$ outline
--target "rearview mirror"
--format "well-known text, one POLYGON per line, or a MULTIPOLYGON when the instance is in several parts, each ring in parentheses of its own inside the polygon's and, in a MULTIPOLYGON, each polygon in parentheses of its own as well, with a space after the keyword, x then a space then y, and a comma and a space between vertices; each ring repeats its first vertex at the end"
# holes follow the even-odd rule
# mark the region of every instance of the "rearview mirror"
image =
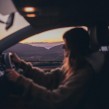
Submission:
POLYGON ((13 25, 15 13, 11 13, 8 18, 8 19, 6 23, 6 30, 7 30, 13 25))

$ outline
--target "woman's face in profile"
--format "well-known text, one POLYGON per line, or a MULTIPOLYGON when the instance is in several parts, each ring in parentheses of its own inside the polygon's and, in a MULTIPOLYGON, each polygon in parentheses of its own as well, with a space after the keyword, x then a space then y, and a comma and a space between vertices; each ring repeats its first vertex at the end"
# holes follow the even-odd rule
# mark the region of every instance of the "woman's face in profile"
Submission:
POLYGON ((70 48, 68 48, 69 43, 65 40, 67 39, 64 39, 64 43, 65 43, 63 46, 63 48, 65 52, 64 51, 64 56, 67 57, 71 56, 73 58, 77 57, 79 55, 78 52, 78 51, 76 46, 72 44, 73 46, 70 48))

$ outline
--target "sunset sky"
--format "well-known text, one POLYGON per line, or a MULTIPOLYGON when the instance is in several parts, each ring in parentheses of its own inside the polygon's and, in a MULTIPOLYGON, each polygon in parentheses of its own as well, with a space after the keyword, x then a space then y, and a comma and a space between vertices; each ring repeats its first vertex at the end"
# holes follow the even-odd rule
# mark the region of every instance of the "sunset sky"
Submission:
MULTIPOLYGON (((51 42, 49 43, 54 42, 58 42, 62 41, 62 36, 64 33, 66 31, 72 28, 73 27, 68 27, 70 28, 64 28, 52 30, 48 31, 35 35, 30 38, 26 39, 27 40, 22 41, 22 43, 37 42, 51 42)), ((16 13, 15 17, 14 24, 7 32, 5 29, 5 25, 4 24, 0 24, 0 39, 1 39, 14 32, 30 24, 27 23, 29 22, 26 22, 24 18, 22 16, 17 13, 16 13)), ((9 16, 4 16, 0 14, 0 20, 3 20, 5 23, 6 21, 8 17, 9 16)))

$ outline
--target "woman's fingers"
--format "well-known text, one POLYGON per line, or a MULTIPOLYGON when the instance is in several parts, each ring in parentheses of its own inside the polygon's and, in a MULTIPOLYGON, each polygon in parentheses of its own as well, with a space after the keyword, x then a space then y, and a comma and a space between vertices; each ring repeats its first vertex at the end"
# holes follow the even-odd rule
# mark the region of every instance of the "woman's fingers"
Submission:
POLYGON ((14 82, 15 82, 20 75, 20 74, 13 69, 6 69, 6 74, 7 72, 6 76, 7 74, 8 79, 14 82))
POLYGON ((12 61, 16 63, 19 63, 21 60, 19 56, 15 53, 12 53, 12 61))

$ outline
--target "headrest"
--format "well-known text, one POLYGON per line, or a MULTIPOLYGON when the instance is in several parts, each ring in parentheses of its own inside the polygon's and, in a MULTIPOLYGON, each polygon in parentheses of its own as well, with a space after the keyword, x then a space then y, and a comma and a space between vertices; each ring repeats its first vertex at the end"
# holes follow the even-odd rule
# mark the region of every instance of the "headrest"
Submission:
POLYGON ((92 66, 93 70, 97 73, 99 73, 103 67, 105 59, 104 54, 101 52, 95 52, 91 54, 87 57, 86 58, 86 59, 91 66, 92 66))
POLYGON ((97 41, 99 46, 109 46, 109 34, 108 25, 102 24, 98 25, 97 25, 96 29, 96 33, 97 41))

